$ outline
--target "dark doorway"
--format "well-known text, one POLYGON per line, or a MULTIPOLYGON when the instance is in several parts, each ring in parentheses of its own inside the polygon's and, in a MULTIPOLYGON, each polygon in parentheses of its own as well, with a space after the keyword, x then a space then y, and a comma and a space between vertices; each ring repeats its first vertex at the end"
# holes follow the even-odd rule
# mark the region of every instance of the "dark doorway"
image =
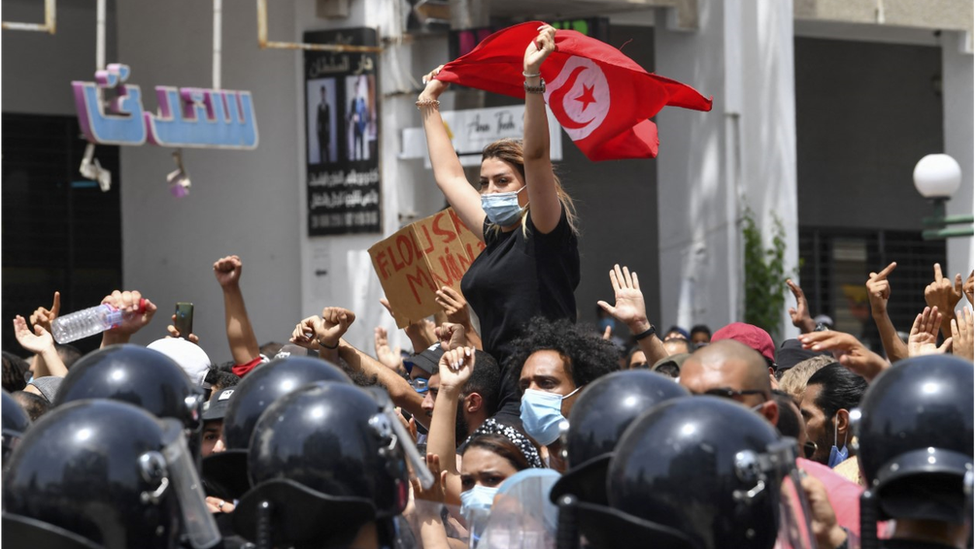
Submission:
MULTIPOLYGON (((119 182, 119 147, 98 146, 95 155, 101 165, 112 172, 112 189, 102 193, 97 183, 83 178, 78 171, 85 147, 76 118, 68 116, 50 116, 4 113, 2 119, 2 295, 3 349, 25 357, 30 355, 16 343, 11 323, 17 313, 27 318, 39 306, 50 307, 55 289, 61 292, 61 313, 67 313, 98 304, 104 296, 121 286, 121 234, 119 182)), ((84 353, 99 347, 100 339, 93 337, 72 343, 84 353)))

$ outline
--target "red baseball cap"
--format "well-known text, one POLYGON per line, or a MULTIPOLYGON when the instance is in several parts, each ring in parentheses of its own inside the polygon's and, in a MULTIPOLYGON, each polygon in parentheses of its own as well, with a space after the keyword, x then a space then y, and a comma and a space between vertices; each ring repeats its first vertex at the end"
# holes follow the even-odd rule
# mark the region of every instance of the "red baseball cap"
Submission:
POLYGON ((765 330, 756 326, 740 322, 735 322, 716 331, 711 338, 711 342, 730 339, 740 342, 760 353, 765 359, 771 363, 775 363, 775 347, 771 337, 765 330))

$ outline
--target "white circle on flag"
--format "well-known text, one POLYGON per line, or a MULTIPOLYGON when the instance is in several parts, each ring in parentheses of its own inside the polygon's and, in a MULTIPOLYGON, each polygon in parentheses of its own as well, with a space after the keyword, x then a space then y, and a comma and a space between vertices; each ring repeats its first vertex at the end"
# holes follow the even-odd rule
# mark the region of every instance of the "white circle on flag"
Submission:
POLYGON ((608 82, 601 68, 592 60, 577 56, 571 56, 566 62, 555 80, 551 83, 547 82, 545 97, 547 103, 566 132, 574 141, 586 138, 604 121, 610 109, 610 95, 608 82))

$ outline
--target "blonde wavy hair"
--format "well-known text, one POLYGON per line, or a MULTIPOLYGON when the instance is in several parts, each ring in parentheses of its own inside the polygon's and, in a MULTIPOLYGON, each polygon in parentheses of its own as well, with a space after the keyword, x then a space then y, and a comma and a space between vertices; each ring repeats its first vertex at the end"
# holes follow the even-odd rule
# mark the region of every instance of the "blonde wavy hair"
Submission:
MULTIPOLYGON (((487 145, 483 150, 482 161, 493 158, 504 161, 514 166, 525 181, 525 172, 522 140, 514 139, 503 139, 487 145)), ((578 234, 578 229, 576 225, 576 210, 572 199, 562 186, 558 176, 554 171, 553 175, 557 196, 565 212, 570 227, 574 234, 578 234)), ((527 234, 527 215, 532 204, 528 204, 522 214, 521 222, 523 234, 527 234)), ((488 230, 500 230, 499 226, 492 224, 488 230)))

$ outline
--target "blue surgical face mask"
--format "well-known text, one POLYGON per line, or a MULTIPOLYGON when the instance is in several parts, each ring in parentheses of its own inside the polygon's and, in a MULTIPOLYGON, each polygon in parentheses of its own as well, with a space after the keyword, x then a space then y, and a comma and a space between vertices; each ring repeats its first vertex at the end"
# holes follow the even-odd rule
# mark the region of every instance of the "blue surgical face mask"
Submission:
POLYGON ((520 416, 525 432, 538 443, 545 446, 555 442, 559 436, 559 424, 566 419, 561 412, 561 402, 582 389, 582 385, 565 396, 526 388, 522 397, 520 411, 520 416))
POLYGON ((488 487, 476 484, 473 488, 460 494, 461 502, 461 512, 462 516, 468 516, 472 510, 480 509, 487 510, 491 508, 495 496, 499 487, 488 487))
POLYGON ((831 448, 828 460, 828 465, 830 468, 834 468, 842 462, 849 458, 849 452, 846 443, 846 433, 842 449, 838 449, 837 442, 838 433, 837 432, 837 418, 835 415, 834 420, 834 424, 835 438, 833 446, 831 448))
POLYGON ((520 220, 523 208, 518 204, 518 194, 527 187, 524 186, 517 191, 500 193, 489 193, 481 195, 481 203, 482 207, 485 212, 489 222, 502 227, 507 227, 515 224, 520 220))

